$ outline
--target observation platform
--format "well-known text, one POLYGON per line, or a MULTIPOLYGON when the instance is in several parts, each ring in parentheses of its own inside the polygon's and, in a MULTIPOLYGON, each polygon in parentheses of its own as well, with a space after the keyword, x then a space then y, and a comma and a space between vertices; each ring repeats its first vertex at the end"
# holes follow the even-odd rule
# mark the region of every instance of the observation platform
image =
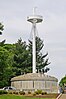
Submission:
POLYGON ((31 22, 32 23, 39 23, 43 21, 43 17, 39 15, 32 15, 27 17, 27 21, 31 22))

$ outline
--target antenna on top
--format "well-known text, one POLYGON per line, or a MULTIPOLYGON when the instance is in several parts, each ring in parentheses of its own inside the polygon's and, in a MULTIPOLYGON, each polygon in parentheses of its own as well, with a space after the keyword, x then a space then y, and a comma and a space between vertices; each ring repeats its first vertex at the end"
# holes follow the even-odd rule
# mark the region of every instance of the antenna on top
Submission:
POLYGON ((36 14, 37 7, 34 7, 33 10, 33 15, 37 15, 36 14))

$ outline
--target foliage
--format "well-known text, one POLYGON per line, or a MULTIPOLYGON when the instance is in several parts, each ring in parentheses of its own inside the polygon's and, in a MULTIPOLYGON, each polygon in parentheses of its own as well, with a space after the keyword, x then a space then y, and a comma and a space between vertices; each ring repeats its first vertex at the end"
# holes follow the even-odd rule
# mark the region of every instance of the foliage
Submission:
MULTIPOLYGON (((36 65, 37 73, 39 71, 40 72, 44 72, 42 73, 49 71, 49 68, 47 68, 45 69, 46 66, 50 64, 50 62, 48 62, 49 60, 50 59, 46 58, 48 54, 47 52, 44 56, 41 51, 43 49, 44 45, 42 40, 38 37, 36 37, 36 65)), ((32 41, 29 40, 28 50, 29 50, 30 55, 31 59, 30 57, 31 61, 30 60, 31 63, 31 67, 32 65, 32 41)))
POLYGON ((13 94, 13 92, 12 91, 8 91, 8 94, 13 94))
POLYGON ((40 94, 44 95, 48 93, 47 92, 43 92, 40 94))
POLYGON ((8 92, 4 90, 0 90, 0 95, 5 94, 9 93, 8 92))
MULTIPOLYGON (((0 88, 5 86, 9 86, 10 85, 10 81, 12 77, 26 73, 32 72, 32 60, 31 62, 32 58, 32 43, 33 42, 29 41, 29 45, 27 46, 26 42, 22 41, 21 37, 15 44, 5 44, 4 45, 5 41, 4 39, 1 43, 0 41, 0 88)), ((41 52, 41 51, 44 45, 42 40, 40 38, 36 38, 37 40, 36 39, 37 45, 36 49, 37 51, 36 50, 37 57, 37 61, 36 65, 37 63, 37 68, 36 68, 38 72, 38 68, 40 72, 41 69, 43 72, 46 72, 50 69, 48 68, 45 69, 46 66, 50 64, 48 61, 48 59, 46 58, 48 54, 47 52, 44 56, 41 52)))
POLYGON ((20 93, 16 91, 15 92, 16 95, 20 93))
POLYGON ((23 91, 18 92, 21 94, 19 95, 25 95, 25 92, 23 91))
POLYGON ((34 92, 37 94, 42 94, 42 90, 38 90, 34 92))
POLYGON ((20 39, 18 39, 17 43, 15 45, 14 58, 13 68, 13 72, 16 72, 16 75, 24 74, 23 73, 28 71, 27 67, 28 67, 29 64, 28 63, 29 59, 28 54, 26 42, 22 42, 22 41, 21 37, 20 39))
POLYGON ((42 90, 38 90, 33 93, 36 95, 40 95, 38 94, 45 95, 47 94, 47 92, 43 92, 42 90))
POLYGON ((5 49, 1 47, 0 48, 0 86, 5 86, 3 85, 7 84, 6 79, 6 74, 7 72, 6 71, 8 66, 7 61, 8 55, 8 51, 5 49))
POLYGON ((6 40, 4 40, 0 42, 0 46, 2 46, 3 47, 6 40))
POLYGON ((36 96, 36 93, 33 93, 33 96, 36 96))
POLYGON ((65 76, 60 80, 59 84, 61 87, 65 86, 63 85, 66 84, 66 76, 65 76))
POLYGON ((31 94, 31 91, 28 91, 28 94, 31 94))
POLYGON ((3 29, 4 31, 4 26, 0 21, 0 34, 1 36, 3 29))
MULTIPOLYGON (((6 45, 5 44, 2 46, 0 46, 0 87, 2 87, 10 85, 10 80, 12 76, 13 78, 14 73, 13 75, 12 67, 13 57, 12 50, 11 52, 9 48, 9 50, 5 47, 6 45)), ((9 46, 9 45, 8 44, 8 46, 9 46)))

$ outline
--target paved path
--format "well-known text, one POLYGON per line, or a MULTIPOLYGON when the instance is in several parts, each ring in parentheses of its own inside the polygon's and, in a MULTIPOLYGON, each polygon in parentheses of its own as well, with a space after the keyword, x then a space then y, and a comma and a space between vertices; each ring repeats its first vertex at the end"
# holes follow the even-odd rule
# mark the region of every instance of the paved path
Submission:
POLYGON ((66 94, 62 94, 62 96, 58 99, 66 99, 66 94))

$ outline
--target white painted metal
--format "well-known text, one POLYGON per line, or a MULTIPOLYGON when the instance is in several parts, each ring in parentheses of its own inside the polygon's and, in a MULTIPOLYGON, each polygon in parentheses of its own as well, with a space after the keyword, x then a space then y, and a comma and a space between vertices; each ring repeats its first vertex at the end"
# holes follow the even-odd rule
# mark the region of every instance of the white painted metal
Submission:
POLYGON ((43 21, 43 17, 39 15, 35 15, 36 6, 33 10, 33 15, 27 17, 27 21, 31 22, 32 24, 32 30, 33 40, 33 44, 32 42, 33 46, 32 45, 33 48, 33 73, 36 73, 36 40, 35 42, 36 34, 36 23, 39 23, 43 21))
POLYGON ((33 23, 33 31, 34 29, 33 34, 33 73, 36 73, 36 44, 35 40, 36 36, 36 23, 33 23))

